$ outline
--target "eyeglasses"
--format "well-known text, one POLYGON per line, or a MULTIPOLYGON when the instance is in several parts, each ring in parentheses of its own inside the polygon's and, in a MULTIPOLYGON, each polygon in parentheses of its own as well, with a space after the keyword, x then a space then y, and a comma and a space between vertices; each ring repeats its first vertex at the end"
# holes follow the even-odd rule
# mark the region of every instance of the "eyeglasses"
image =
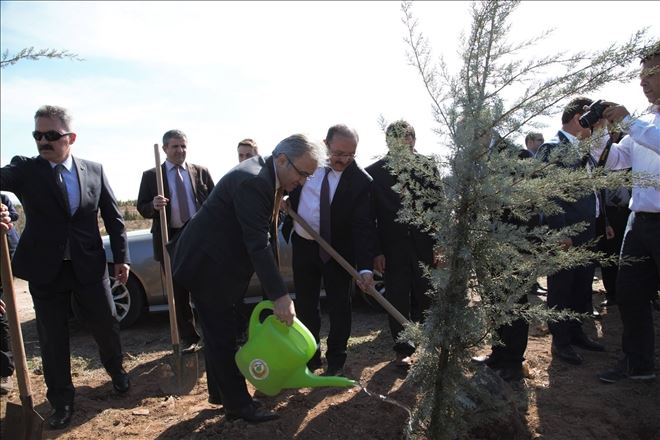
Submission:
POLYGON ((339 158, 344 159, 352 159, 356 156, 355 155, 354 153, 350 153, 336 152, 329 151, 330 156, 339 158))
POLYGON ((294 164, 286 154, 284 154, 284 155, 288 162, 300 176, 308 180, 312 177, 312 174, 302 171, 295 166, 294 164))
POLYGON ((54 130, 51 130, 46 132, 34 131, 32 133, 33 138, 37 141, 40 141, 44 136, 47 141, 53 142, 60 139, 64 136, 72 134, 73 133, 60 133, 54 130))

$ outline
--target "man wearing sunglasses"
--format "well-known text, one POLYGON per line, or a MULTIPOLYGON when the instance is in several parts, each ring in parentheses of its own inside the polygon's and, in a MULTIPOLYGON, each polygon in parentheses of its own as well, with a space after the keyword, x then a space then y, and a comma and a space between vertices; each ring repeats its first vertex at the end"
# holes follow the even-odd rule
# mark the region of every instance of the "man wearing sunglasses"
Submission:
POLYGON ((129 272, 129 258, 124 221, 101 165, 71 155, 71 146, 76 140, 76 134, 71 129, 71 115, 62 107, 45 105, 38 109, 35 115, 35 130, 32 134, 38 148, 39 156, 31 158, 15 156, 10 164, 0 169, 0 187, 15 194, 23 205, 27 221, 13 259, 14 275, 28 281, 34 305, 48 399, 54 410, 48 419, 49 426, 54 429, 64 428, 70 423, 73 412, 74 388, 71 376, 68 322, 71 308, 79 310, 78 315, 90 330, 99 347, 101 362, 112 379, 112 384, 117 393, 126 393, 130 388, 129 378, 122 365, 122 352, 118 322, 114 315, 107 264, 97 221, 99 210, 109 236, 114 260, 114 276, 122 283, 126 283, 129 272))
POLYGON ((264 292, 274 303, 274 315, 280 320, 290 326, 295 316, 295 309, 277 265, 275 249, 276 243, 273 225, 277 224, 277 220, 282 194, 304 184, 321 159, 320 147, 302 135, 293 135, 280 142, 269 157, 256 156, 242 162, 230 171, 220 180, 198 212, 184 227, 175 242, 170 243, 174 280, 188 289, 199 315, 205 347, 209 397, 220 397, 228 419, 243 419, 251 423, 263 422, 277 418, 277 414, 262 407, 249 395, 244 378, 238 369, 235 360, 237 333, 243 318, 238 311, 252 274, 256 272, 264 292))
MULTIPOLYGON (((361 272, 360 287, 365 289, 374 282, 372 272, 375 241, 375 226, 370 215, 370 197, 371 177, 357 165, 354 158, 359 138, 355 130, 341 124, 329 128, 325 141, 329 158, 328 163, 317 168, 307 184, 293 192, 290 197, 291 206, 308 223, 343 257, 361 272)), ((351 331, 351 293, 352 277, 318 245, 316 241, 297 223, 292 225, 291 219, 287 218, 283 234, 288 238, 293 225, 292 242, 292 265, 296 295, 296 305, 300 318, 319 342, 321 321, 319 301, 322 279, 329 311, 330 325, 326 353, 327 367, 324 374, 330 376, 341 375, 347 355, 347 344, 351 331)), ((320 347, 308 364, 311 371, 322 367, 320 347)))

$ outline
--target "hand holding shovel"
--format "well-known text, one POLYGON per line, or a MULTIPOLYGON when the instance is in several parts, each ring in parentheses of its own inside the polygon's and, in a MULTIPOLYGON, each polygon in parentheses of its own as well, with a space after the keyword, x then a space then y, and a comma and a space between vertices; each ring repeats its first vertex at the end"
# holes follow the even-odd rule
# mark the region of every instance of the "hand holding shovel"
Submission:
MULTIPOLYGON (((173 347, 172 366, 174 376, 167 380, 160 382, 161 390, 168 394, 181 395, 190 393, 196 384, 199 372, 198 365, 198 359, 196 353, 183 355, 181 349, 178 326, 176 319, 176 305, 174 295, 170 257, 165 244, 169 241, 167 215, 163 205, 159 211, 162 242, 163 268, 165 275, 165 286, 169 309, 170 333, 173 347)), ((158 144, 154 144, 155 165, 157 181, 158 195, 164 197, 163 177, 161 168, 159 148, 158 144)))
POLYGON ((298 223, 302 226, 305 231, 313 237, 316 242, 352 276, 355 281, 359 283, 360 287, 366 287, 365 293, 371 296, 394 318, 402 325, 410 324, 410 321, 407 319, 388 301, 371 285, 363 280, 363 279, 354 267, 349 263, 321 237, 318 233, 287 204, 282 204, 287 210, 288 214, 298 223))
POLYGON ((7 401, 5 422, 6 426, 4 434, 6 439, 24 439, 37 440, 42 438, 43 424, 43 418, 35 411, 28 371, 26 357, 21 329, 17 311, 7 236, 6 224, 3 221, 0 233, 1 267, 1 275, 3 294, 7 302, 6 312, 9 320, 9 331, 19 390, 21 405, 7 401))

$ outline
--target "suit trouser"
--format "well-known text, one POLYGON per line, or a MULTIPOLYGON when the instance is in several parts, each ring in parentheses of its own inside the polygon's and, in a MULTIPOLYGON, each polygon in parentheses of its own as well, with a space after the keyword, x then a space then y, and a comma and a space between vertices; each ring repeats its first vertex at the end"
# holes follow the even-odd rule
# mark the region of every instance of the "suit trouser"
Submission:
MULTIPOLYGON (((547 277, 548 287, 547 304, 550 309, 554 307, 558 310, 570 310, 579 313, 588 313, 587 306, 592 293, 593 276, 595 268, 593 264, 583 267, 578 267, 560 271, 547 277)), ((577 319, 570 319, 547 323, 553 338, 553 344, 560 346, 570 345, 573 339, 583 331, 581 322, 577 319)))
MULTIPOLYGON (((490 358, 494 365, 492 366, 520 366, 524 360, 524 355, 528 342, 529 324, 524 318, 518 318, 507 325, 503 325, 497 328, 496 332, 502 344, 492 346, 492 351, 490 358)), ((516 303, 523 305, 528 303, 528 296, 524 294, 516 303)), ((536 293, 534 285, 532 293, 536 293)))
POLYGON ((234 358, 237 351, 237 320, 244 319, 237 312, 251 276, 243 277, 223 272, 210 257, 201 258, 196 273, 195 281, 190 287, 191 296, 199 315, 204 341, 204 349, 208 384, 210 397, 221 398, 226 410, 237 411, 253 402, 244 379, 238 368, 234 358))
MULTIPOLYGON (((613 239, 608 240, 604 237, 605 231, 605 221, 603 216, 599 217, 596 224, 597 234, 599 237, 599 249, 608 256, 619 255, 621 248, 630 210, 625 207, 616 207, 606 206, 606 212, 609 223, 613 229, 615 235, 613 239)), ((616 302, 616 281, 619 268, 618 265, 601 266, 602 278, 608 301, 616 302)))
MULTIPOLYGON (((11 350, 11 344, 9 332, 9 325, 6 313, 0 317, 0 377, 8 377, 13 374, 15 367, 13 357, 11 350)), ((0 287, 0 298, 2 298, 2 293, 3 291, 0 287)))
MULTIPOLYGON (((295 304, 298 317, 314 336, 318 344, 320 340, 321 314, 320 309, 320 297, 321 279, 323 280, 330 323, 330 329, 327 341, 327 350, 326 357, 329 366, 340 367, 344 365, 346 358, 347 345, 351 331, 352 317, 350 289, 352 278, 341 266, 332 259, 324 264, 319 255, 319 245, 314 241, 303 238, 293 232, 292 237, 292 264, 296 297, 295 304)), ((320 347, 315 355, 315 360, 320 360, 320 347)))
MULTIPOLYGON (((385 283, 385 298, 405 317, 414 322, 422 321, 424 312, 430 307, 431 299, 426 293, 431 287, 420 266, 420 259, 412 240, 397 242, 397 246, 392 246, 392 251, 385 251, 386 266, 384 275, 385 283)), ((414 352, 415 348, 410 342, 398 341, 399 336, 404 327, 393 317, 389 316, 389 325, 392 337, 395 341, 394 351, 402 355, 409 356, 414 352)))
POLYGON ((29 289, 33 299, 45 381, 47 386, 47 397, 53 408, 72 404, 75 392, 71 377, 69 328, 68 323, 72 306, 83 323, 91 332, 98 346, 102 364, 111 376, 119 372, 122 367, 122 351, 120 337, 119 323, 112 314, 110 304, 111 298, 109 278, 106 271, 104 278, 98 281, 82 285, 76 278, 71 261, 65 261, 56 279, 48 285, 37 285, 29 282, 29 289))
MULTIPOLYGON (((173 292, 176 308, 176 319, 180 337, 183 343, 190 343, 198 341, 199 337, 194 325, 196 316, 191 306, 190 293, 187 289, 174 280, 173 281, 173 292)), ((160 265, 163 274, 163 261, 160 265)))
POLYGON ((651 302, 656 296, 658 288, 660 269, 660 213, 649 214, 632 212, 629 218, 621 253, 622 257, 630 256, 644 259, 643 261, 620 266, 617 281, 617 301, 623 325, 622 346, 624 352, 628 359, 630 367, 645 370, 654 369, 654 335, 653 312, 651 302))

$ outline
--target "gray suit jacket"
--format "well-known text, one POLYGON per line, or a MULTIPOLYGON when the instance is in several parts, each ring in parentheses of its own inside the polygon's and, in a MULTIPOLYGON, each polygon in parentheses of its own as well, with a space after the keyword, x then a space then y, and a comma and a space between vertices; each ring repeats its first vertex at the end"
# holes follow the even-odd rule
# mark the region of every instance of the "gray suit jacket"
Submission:
POLYGON ((101 164, 72 157, 78 174, 81 198, 78 210, 71 217, 63 196, 57 186, 54 173, 48 161, 40 157, 30 158, 16 155, 10 164, 0 169, 0 186, 3 190, 13 192, 21 202, 26 218, 26 224, 13 259, 13 266, 15 275, 37 285, 44 285, 54 281, 60 271, 63 261, 66 242, 69 241, 71 259, 77 279, 83 284, 100 280, 106 275, 106 259, 98 224, 98 213, 100 212, 109 236, 115 263, 130 263, 124 221, 106 177, 101 164))
POLYGON ((286 286, 279 272, 274 256, 270 234, 274 204, 276 180, 272 156, 264 159, 258 155, 241 163, 230 171, 220 180, 198 212, 185 226, 174 243, 170 244, 168 248, 173 256, 172 260, 174 278, 184 287, 189 288, 199 282, 196 269, 202 260, 211 259, 217 266, 219 279, 224 276, 247 281, 255 271, 268 298, 275 300, 287 293, 286 286))

